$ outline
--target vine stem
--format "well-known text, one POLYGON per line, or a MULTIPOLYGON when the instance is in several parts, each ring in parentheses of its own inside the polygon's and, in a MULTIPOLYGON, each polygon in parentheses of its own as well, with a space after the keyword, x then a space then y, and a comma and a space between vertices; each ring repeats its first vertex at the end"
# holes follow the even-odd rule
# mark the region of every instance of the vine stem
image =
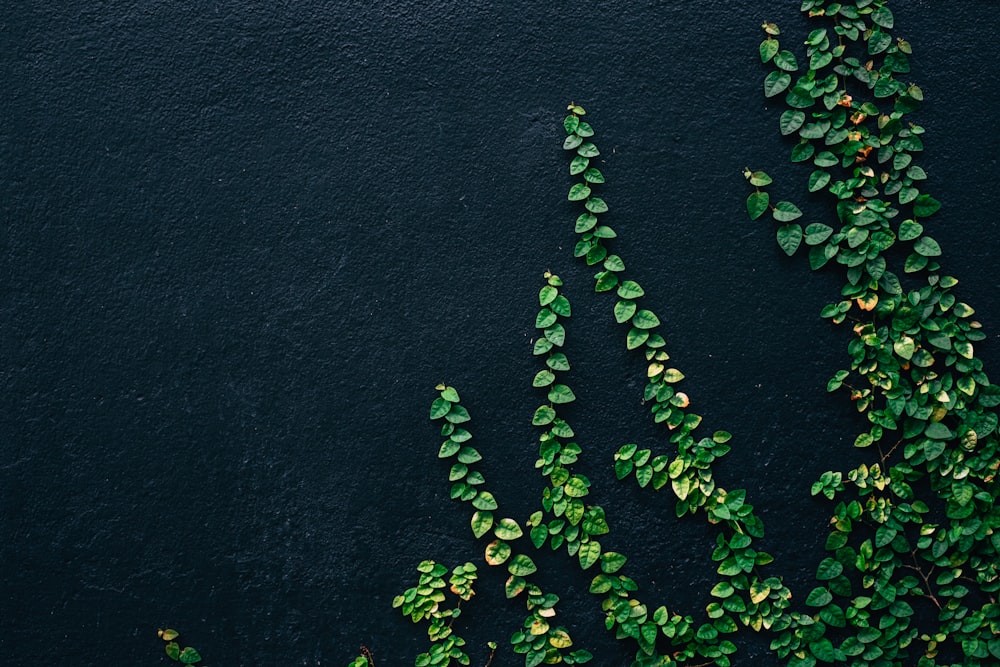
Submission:
MULTIPOLYGON (((457 617, 457 615, 453 613, 446 627, 451 629, 453 624, 457 617)), ((457 603, 454 611, 456 612, 460 610, 463 599, 459 599, 457 603)))
POLYGON ((911 557, 913 558, 915 565, 909 565, 903 564, 902 566, 915 571, 919 574, 924 583, 928 596, 940 611, 942 607, 940 603, 934 595, 929 582, 929 577, 933 572, 934 566, 931 567, 931 571, 926 574, 922 570, 916 560, 916 552, 911 552, 911 557))
POLYGON ((881 463, 883 468, 885 469, 887 460, 903 441, 901 437, 890 449, 887 453, 883 453, 880 446, 878 448, 881 463))
POLYGON ((496 652, 496 648, 493 648, 487 661, 484 666, 485 667, 490 667, 494 658, 496 652))
POLYGON ((373 655, 369 649, 365 646, 363 644, 360 648, 362 654, 368 662, 370 667, 375 667, 375 663, 373 655))

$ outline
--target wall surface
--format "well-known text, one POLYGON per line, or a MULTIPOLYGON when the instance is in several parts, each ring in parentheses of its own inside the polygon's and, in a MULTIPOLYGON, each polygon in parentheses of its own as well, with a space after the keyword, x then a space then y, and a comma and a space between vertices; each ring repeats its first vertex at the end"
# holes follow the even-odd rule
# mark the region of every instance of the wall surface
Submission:
MULTIPOLYGON (((822 470, 855 466, 856 415, 844 397, 825 393, 826 378, 846 364, 846 335, 817 316, 839 292, 838 278, 779 252, 769 224, 745 219, 743 166, 770 171, 787 197, 801 196, 805 180, 776 129, 777 109, 761 95, 760 23, 773 20, 797 38, 807 28, 794 0, 560 3, 445 0, 154 3, 22 3, 1 10, 3 96, 0 100, 0 369, 4 386, 0 419, 0 663, 11 665, 165 664, 157 627, 177 626, 213 665, 344 665, 365 643, 383 666, 409 664, 427 641, 391 607, 392 596, 411 585, 420 559, 483 562, 464 507, 452 502, 427 408, 441 380, 457 386, 471 412, 486 473, 506 513, 522 519, 536 507, 543 480, 535 472, 533 324, 542 271, 562 274, 574 308, 568 347, 578 399, 569 414, 586 453, 581 465, 613 529, 605 542, 630 556, 629 569, 649 603, 696 614, 707 602, 712 535, 700 520, 677 521, 668 498, 615 482, 610 457, 623 442, 664 443, 641 407, 642 362, 626 354, 606 301, 590 294, 590 272, 575 261, 561 118, 570 99, 585 105, 597 131, 616 246, 664 322, 672 360, 687 374, 686 389, 709 426, 734 432, 734 449, 717 473, 728 488, 746 488, 768 527, 766 547, 800 600, 821 557, 829 506, 809 497, 809 486, 822 470)), ((998 43, 1000 12, 978 0, 898 0, 895 32, 914 44, 912 80, 924 88, 928 190, 945 204, 932 223, 961 298, 976 307, 990 335, 978 348, 989 370, 1000 368, 1000 269, 997 265, 998 43)), ((546 585, 562 597, 561 616, 598 665, 628 665, 628 652, 608 637, 586 573, 554 556, 540 559, 546 585)), ((489 571, 461 621, 478 665, 490 638, 502 643, 495 667, 523 664, 505 645, 524 614, 503 597, 500 573, 489 571)), ((777 665, 764 637, 742 636, 738 664, 777 665)))

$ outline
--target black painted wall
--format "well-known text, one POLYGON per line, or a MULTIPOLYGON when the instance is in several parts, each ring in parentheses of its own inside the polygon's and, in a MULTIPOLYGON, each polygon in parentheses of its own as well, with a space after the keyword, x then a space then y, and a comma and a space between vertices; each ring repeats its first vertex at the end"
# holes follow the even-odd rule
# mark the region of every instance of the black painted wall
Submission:
MULTIPOLYGON (((625 352, 607 302, 590 294, 590 272, 575 262, 561 119, 570 99, 586 105, 602 150, 617 248, 665 321, 670 352, 706 425, 734 432, 734 450, 718 472, 727 488, 746 487, 768 526, 767 547, 801 598, 821 555, 827 508, 807 493, 822 470, 853 467, 856 417, 843 397, 824 392, 826 378, 845 363, 845 335, 818 318, 820 307, 837 296, 838 280, 778 251, 768 224, 745 219, 743 166, 765 169, 778 178, 785 197, 802 197, 804 172, 791 166, 760 84, 764 71, 756 58, 762 20, 776 21, 797 41, 805 28, 795 0, 559 3, 430 0, 386 2, 219 2, 22 3, 0 11, 4 92, 0 106, 0 365, 4 386, 0 425, 0 663, 10 665, 165 664, 156 627, 177 626, 213 665, 343 665, 366 643, 383 666, 409 664, 427 641, 389 605, 423 559, 482 562, 463 507, 451 501, 427 407, 442 379, 458 387, 472 413, 486 472, 507 514, 523 519, 537 504, 531 348, 537 291, 545 268, 563 275, 574 309, 568 346, 578 400, 569 414, 587 454, 581 465, 613 527, 604 545, 626 552, 647 601, 696 614, 708 599, 710 532, 698 521, 675 521, 669 499, 614 482, 609 457, 623 442, 661 442, 641 407, 641 364, 625 352)), ((987 0, 898 0, 895 32, 914 44, 912 79, 924 88, 928 186, 945 207, 932 224, 949 270, 991 334, 979 348, 989 370, 1000 368, 996 185, 998 14, 987 0)), ((547 585, 563 597, 561 616, 600 665, 628 664, 628 653, 608 638, 586 574, 558 558, 540 558, 547 585)), ((480 665, 488 638, 501 642, 496 667, 520 664, 505 643, 524 614, 503 598, 500 573, 489 572, 461 621, 480 665)), ((745 637, 737 664, 776 665, 763 638, 745 637)))

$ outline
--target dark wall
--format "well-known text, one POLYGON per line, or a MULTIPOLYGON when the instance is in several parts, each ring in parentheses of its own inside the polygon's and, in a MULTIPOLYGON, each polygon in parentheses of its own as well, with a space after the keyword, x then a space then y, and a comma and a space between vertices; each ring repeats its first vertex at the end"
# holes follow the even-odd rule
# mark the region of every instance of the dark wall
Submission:
MULTIPOLYGON (((575 262, 561 119, 570 99, 585 105, 598 132, 617 247, 664 321, 670 352, 706 425, 734 432, 734 450, 717 473, 727 488, 746 488, 768 526, 767 548, 801 600, 821 553, 828 507, 808 496, 809 485, 824 469, 853 467, 857 417, 842 396, 825 394, 826 378, 846 363, 846 334, 817 317, 839 291, 837 276, 810 273, 804 258, 784 258, 768 224, 745 219, 743 166, 768 170, 785 197, 802 197, 804 182, 776 128, 777 105, 763 99, 757 48, 762 20, 777 21, 796 44, 806 29, 795 1, 560 2, 341 2, 29 3, 3 9, 0 268, 1 450, 0 661, 6 665, 165 663, 156 627, 177 626, 213 665, 344 665, 364 642, 384 666, 409 664, 427 641, 391 607, 392 596, 412 584, 419 560, 483 562, 464 507, 452 502, 427 409, 440 380, 457 386, 471 411, 486 474, 505 512, 522 520, 536 506, 543 479, 534 472, 532 327, 543 270, 562 274, 574 307, 568 347, 578 401, 569 413, 586 453, 581 465, 613 526, 605 544, 626 553, 647 603, 697 614, 709 594, 711 532, 699 521, 675 521, 669 499, 614 482, 610 454, 625 442, 663 442, 640 406, 641 362, 625 353, 607 301, 590 294, 590 272, 575 262)), ((899 0, 894 31, 914 44, 912 80, 924 88, 928 189, 946 206, 932 224, 962 299, 975 306, 991 337, 977 348, 990 369, 1000 368, 996 184, 999 14, 982 0, 899 0)), ((564 560, 542 558, 543 582, 564 598, 561 615, 599 665, 628 664, 627 653, 607 636, 586 574, 564 560)), ((501 642, 496 667, 521 664, 505 645, 523 615, 490 572, 462 621, 479 665, 489 638, 501 642)), ((776 665, 763 638, 748 637, 738 664, 776 665)))

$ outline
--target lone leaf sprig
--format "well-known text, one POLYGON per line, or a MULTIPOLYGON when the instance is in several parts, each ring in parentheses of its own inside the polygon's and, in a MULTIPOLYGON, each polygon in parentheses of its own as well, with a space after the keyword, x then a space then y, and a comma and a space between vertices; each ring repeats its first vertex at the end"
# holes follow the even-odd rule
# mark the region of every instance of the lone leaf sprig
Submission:
POLYGON ((859 665, 898 665, 916 659, 916 665, 993 665, 1000 656, 1000 572, 1000 512, 997 507, 997 416, 1000 388, 990 383, 973 344, 985 338, 971 308, 955 296, 956 279, 941 272, 942 247, 924 228, 942 204, 923 190, 927 174, 914 160, 923 147, 923 128, 907 119, 923 102, 923 90, 898 78, 910 72, 911 44, 891 35, 896 19, 885 0, 837 3, 805 0, 801 9, 823 25, 810 32, 805 42, 807 63, 801 75, 795 55, 780 48, 778 27, 767 23, 759 57, 774 68, 763 80, 766 97, 783 95, 787 108, 778 119, 781 134, 800 137, 790 159, 816 167, 808 177, 808 191, 826 193, 832 208, 831 222, 798 223, 803 212, 788 201, 770 205, 768 174, 748 169, 743 172, 755 189, 746 202, 752 220, 771 210, 781 248, 793 256, 804 240, 812 269, 838 265, 847 278, 839 300, 824 307, 821 316, 853 329, 848 348, 850 368, 837 371, 826 386, 830 392, 845 391, 871 425, 853 443, 871 456, 851 471, 825 471, 811 491, 835 502, 827 544, 830 555, 817 565, 817 585, 805 600, 811 611, 791 614, 792 624, 771 645, 791 665, 808 667, 819 662, 859 665))
POLYGON ((184 665, 195 665, 200 667, 204 667, 200 653, 195 648, 188 646, 183 648, 177 640, 180 638, 180 633, 174 629, 169 628, 158 630, 157 635, 166 642, 164 648, 166 653, 169 658, 184 665))

